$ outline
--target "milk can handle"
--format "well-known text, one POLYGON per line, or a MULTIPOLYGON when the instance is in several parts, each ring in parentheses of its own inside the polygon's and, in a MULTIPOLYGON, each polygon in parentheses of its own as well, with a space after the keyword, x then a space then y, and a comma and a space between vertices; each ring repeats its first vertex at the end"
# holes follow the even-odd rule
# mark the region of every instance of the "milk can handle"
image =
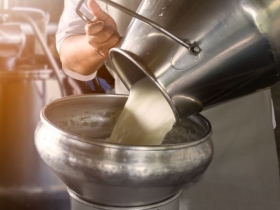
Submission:
MULTIPOLYGON (((112 6, 133 17, 155 28, 170 38, 177 42, 181 45, 185 47, 191 51, 192 53, 196 55, 200 53, 201 51, 201 49, 196 42, 191 43, 190 41, 184 41, 179 38, 159 25, 153 21, 143 16, 136 13, 131 10, 116 3, 110 0, 98 0, 104 2, 111 6, 112 6)), ((80 9, 85 0, 80 0, 76 8, 76 13, 85 21, 89 23, 93 22, 86 16, 86 15, 82 13, 80 9)))

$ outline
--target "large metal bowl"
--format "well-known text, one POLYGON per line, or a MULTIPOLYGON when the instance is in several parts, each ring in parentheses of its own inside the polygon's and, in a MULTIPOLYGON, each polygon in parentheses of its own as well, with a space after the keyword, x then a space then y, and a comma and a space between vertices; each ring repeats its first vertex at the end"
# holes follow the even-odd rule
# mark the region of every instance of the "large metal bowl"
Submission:
POLYGON ((62 98, 51 103, 41 110, 41 120, 38 125, 35 134, 35 143, 38 151, 43 160, 48 164, 63 181, 71 191, 81 198, 94 203, 109 206, 137 206, 148 205, 162 201, 174 195, 201 176, 205 171, 211 161, 213 153, 213 148, 211 140, 211 126, 207 119, 200 115, 195 115, 181 120, 166 137, 164 143, 160 146, 135 146, 106 143, 105 139, 110 136, 115 123, 127 99, 127 96, 105 95, 83 95, 62 98))

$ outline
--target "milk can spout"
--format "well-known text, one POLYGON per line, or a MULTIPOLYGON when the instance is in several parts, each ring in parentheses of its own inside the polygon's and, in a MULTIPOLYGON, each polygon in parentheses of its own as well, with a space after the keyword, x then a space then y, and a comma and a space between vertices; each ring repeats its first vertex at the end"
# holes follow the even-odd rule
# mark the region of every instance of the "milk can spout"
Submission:
POLYGON ((182 94, 180 95, 176 95, 171 98, 166 91, 158 81, 157 79, 145 65, 141 64, 140 58, 138 59, 132 56, 128 53, 117 48, 110 50, 111 60, 114 65, 115 70, 118 72, 120 77, 127 88, 130 90, 134 83, 146 77, 150 78, 159 89, 169 103, 178 122, 181 116, 190 115, 202 111, 202 104, 197 100, 193 98, 186 96, 182 94))

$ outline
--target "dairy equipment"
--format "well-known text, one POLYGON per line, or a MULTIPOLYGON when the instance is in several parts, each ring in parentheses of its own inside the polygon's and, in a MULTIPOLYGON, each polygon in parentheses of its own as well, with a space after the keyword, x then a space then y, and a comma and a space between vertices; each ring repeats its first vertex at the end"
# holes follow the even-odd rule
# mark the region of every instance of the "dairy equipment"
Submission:
POLYGON ((156 84, 169 102, 179 120, 180 116, 189 115, 199 112, 206 107, 262 90, 271 86, 279 80, 279 73, 280 43, 279 38, 280 30, 279 26, 280 16, 280 2, 276 0, 242 0, 234 1, 228 0, 202 1, 191 1, 181 0, 171 1, 165 0, 159 1, 143 0, 136 14, 109 0, 100 0, 135 17, 131 23, 119 47, 111 50, 110 57, 116 71, 128 89, 140 79, 147 76, 156 84))
POLYGON ((174 210, 178 210, 178 205, 173 204, 178 202, 180 191, 185 187, 200 178, 210 163, 213 153, 213 148, 211 140, 211 126, 207 119, 199 115, 183 118, 181 122, 173 128, 171 132, 167 135, 163 144, 159 146, 136 146, 113 144, 105 141, 111 134, 117 119, 127 100, 127 96, 107 95, 84 95, 68 97, 54 101, 45 107, 41 113, 41 121, 38 125, 35 134, 36 147, 41 157, 56 173, 67 186, 73 199, 83 203, 91 203, 94 210, 98 204, 101 210, 113 207, 118 207, 118 209, 167 209, 163 204, 177 206, 174 210))
POLYGON ((14 69, 16 64, 16 60, 20 57, 22 52, 25 45, 25 35, 22 31, 19 25, 0 25, 1 34, 0 43, 0 66, 1 66, 3 70, 4 68, 7 70, 12 70, 14 69))
POLYGON ((49 50, 45 40, 36 23, 28 13, 17 8, 16 11, 8 10, 0 11, 0 16, 4 20, 0 25, 0 99, 0 163, 0 209, 12 209, 16 210, 31 209, 69 209, 70 202, 65 185, 59 179, 45 164, 40 158, 34 146, 34 131, 39 119, 39 115, 40 111, 45 104, 56 98, 65 96, 65 89, 62 83, 63 76, 49 50), (22 57, 22 53, 23 49, 26 45, 26 36, 20 26, 19 22, 13 21, 20 15, 20 20, 28 23, 33 29, 35 37, 41 45, 44 50, 46 59, 46 63, 33 65, 28 64, 20 65, 19 61, 22 57), (51 64, 52 68, 48 68, 46 64, 51 64))

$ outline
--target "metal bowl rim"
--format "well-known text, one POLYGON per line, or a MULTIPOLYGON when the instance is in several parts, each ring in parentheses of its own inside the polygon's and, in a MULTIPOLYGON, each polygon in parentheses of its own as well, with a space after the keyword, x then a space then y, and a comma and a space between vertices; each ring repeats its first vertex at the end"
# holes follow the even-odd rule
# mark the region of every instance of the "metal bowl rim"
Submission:
POLYGON ((53 101, 42 108, 40 114, 40 119, 42 124, 57 133, 65 137, 70 140, 75 140, 87 144, 95 146, 107 147, 112 148, 126 150, 152 151, 169 150, 175 150, 190 147, 196 146, 205 142, 209 140, 212 134, 212 127, 208 119, 201 115, 202 114, 198 114, 192 115, 198 117, 203 120, 206 124, 208 128, 207 132, 200 138, 196 140, 190 142, 174 144, 155 145, 147 146, 140 146, 111 143, 106 142, 96 139, 88 138, 80 136, 70 132, 67 132, 59 128, 48 120, 45 114, 46 109, 52 104, 59 103, 63 101, 76 99, 79 98, 86 98, 94 96, 103 98, 110 97, 122 98, 129 97, 125 95, 93 94, 84 94, 86 95, 81 95, 69 96, 58 99, 53 101))

